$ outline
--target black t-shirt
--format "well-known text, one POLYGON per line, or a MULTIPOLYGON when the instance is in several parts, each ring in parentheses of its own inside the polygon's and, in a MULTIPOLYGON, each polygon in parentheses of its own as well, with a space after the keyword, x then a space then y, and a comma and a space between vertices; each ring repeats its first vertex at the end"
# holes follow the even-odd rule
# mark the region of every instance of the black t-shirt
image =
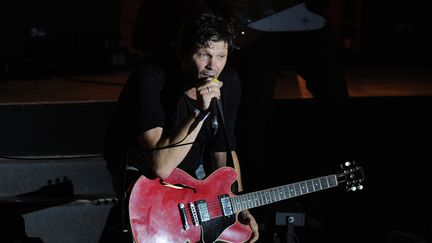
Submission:
MULTIPOLYGON (((120 95, 115 112, 108 126, 105 139, 104 155, 107 161, 108 170, 114 170, 118 168, 123 168, 127 160, 129 165, 134 166, 147 173, 149 162, 149 152, 139 147, 137 143, 137 135, 156 127, 164 127, 163 136, 168 136, 178 128, 193 111, 196 101, 185 95, 182 86, 183 80, 180 72, 165 72, 158 66, 146 64, 139 64, 129 78, 120 95)), ((213 152, 226 151, 226 145, 223 130, 220 125, 215 136, 213 134, 210 116, 205 121, 191 149, 179 167, 193 176, 195 171, 207 152, 213 152)), ((234 130, 241 94, 240 82, 236 72, 226 65, 218 79, 222 81, 221 95, 227 134, 231 148, 234 149, 236 141, 234 130)), ((218 116, 219 125, 222 117, 218 116)))

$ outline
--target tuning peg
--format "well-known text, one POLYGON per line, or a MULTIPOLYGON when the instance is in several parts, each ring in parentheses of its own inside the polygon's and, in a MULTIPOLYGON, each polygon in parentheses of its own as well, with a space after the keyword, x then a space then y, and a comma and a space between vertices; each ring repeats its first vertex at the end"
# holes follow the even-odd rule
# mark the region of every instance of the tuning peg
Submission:
POLYGON ((352 187, 347 186, 346 189, 348 191, 353 191, 362 190, 364 188, 363 185, 360 185, 356 186, 350 186, 352 187))

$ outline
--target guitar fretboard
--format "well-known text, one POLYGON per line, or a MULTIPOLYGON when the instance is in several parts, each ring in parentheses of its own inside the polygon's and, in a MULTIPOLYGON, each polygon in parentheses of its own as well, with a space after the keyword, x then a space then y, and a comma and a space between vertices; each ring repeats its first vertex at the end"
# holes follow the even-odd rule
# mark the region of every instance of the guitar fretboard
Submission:
POLYGON ((232 206, 234 211, 237 212, 247 209, 258 207, 302 195, 323 190, 337 186, 338 184, 336 177, 336 175, 330 175, 308 180, 307 180, 291 184, 280 186, 258 191, 236 196, 230 198, 232 206))

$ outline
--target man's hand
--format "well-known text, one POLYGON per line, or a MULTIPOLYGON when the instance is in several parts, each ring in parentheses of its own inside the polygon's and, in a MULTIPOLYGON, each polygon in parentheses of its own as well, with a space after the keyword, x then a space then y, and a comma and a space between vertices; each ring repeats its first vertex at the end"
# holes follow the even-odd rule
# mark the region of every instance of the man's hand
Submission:
POLYGON ((208 77, 207 78, 201 79, 197 87, 197 94, 198 108, 202 110, 206 110, 209 108, 210 104, 212 98, 219 98, 221 94, 220 89, 222 87, 223 83, 216 78, 208 77))
POLYGON ((251 228, 252 232, 251 238, 249 239, 248 243, 253 243, 257 241, 259 237, 259 228, 257 223, 255 219, 251 213, 247 210, 244 210, 240 212, 238 218, 240 223, 247 225, 251 228))

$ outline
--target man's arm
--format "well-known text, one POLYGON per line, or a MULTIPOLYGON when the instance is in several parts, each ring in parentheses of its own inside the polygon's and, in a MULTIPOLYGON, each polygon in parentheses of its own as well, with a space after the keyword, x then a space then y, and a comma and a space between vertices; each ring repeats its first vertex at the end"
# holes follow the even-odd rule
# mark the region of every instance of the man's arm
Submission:
POLYGON ((185 120, 182 126, 177 131, 175 135, 171 137, 162 137, 163 128, 157 127, 149 130, 145 132, 138 137, 138 141, 145 149, 153 149, 152 155, 153 165, 153 170, 157 176, 163 179, 169 176, 172 171, 180 164, 187 154, 192 146, 199 132, 206 117, 203 117, 199 115, 191 114, 185 120))
POLYGON ((191 96, 197 98, 197 106, 194 112, 186 117, 181 126, 174 134, 173 136, 168 137, 162 136, 163 132, 163 127, 156 127, 146 131, 137 137, 138 141, 145 149, 153 149, 152 156, 154 174, 163 179, 169 176, 174 169, 182 162, 191 148, 208 115, 207 111, 210 105, 212 98, 220 97, 220 89, 224 83, 220 82, 210 82, 203 80, 196 89, 191 91, 191 96))

